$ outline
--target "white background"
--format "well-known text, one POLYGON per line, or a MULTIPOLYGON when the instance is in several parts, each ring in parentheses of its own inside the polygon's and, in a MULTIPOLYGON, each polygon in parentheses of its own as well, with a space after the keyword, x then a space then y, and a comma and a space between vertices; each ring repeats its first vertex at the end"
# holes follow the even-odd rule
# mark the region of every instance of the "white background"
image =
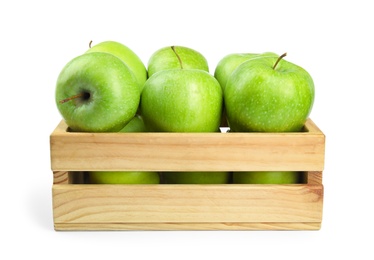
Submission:
POLYGON ((329 255, 335 259, 345 256, 356 259, 373 259, 373 175, 373 94, 374 52, 373 31, 374 19, 371 1, 242 1, 237 0, 217 1, 190 0, 186 1, 114 1, 110 0, 102 1, 15 1, 1 1, 0 8, 0 52, 1 174, 1 210, 0 215, 1 259, 20 259, 25 256, 44 259, 204 259, 324 259, 329 255), (303 67, 310 72, 315 82, 316 98, 311 117, 326 135, 326 159, 324 175, 325 197, 323 221, 321 231, 296 231, 154 232, 57 232, 53 229, 51 196, 52 178, 49 153, 49 136, 61 118, 54 103, 55 82, 62 67, 71 59, 87 50, 90 39, 94 44, 106 40, 116 40, 132 48, 146 64, 151 54, 159 48, 172 45, 184 45, 200 51, 207 59, 212 74, 217 63, 224 55, 235 52, 288 52, 286 59, 303 67))

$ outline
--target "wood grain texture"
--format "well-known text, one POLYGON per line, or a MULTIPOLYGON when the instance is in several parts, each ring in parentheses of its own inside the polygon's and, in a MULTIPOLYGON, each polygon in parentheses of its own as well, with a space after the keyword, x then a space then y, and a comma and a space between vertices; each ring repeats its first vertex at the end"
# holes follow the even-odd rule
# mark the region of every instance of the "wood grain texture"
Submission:
POLYGON ((310 118, 305 125, 304 132, 294 133, 76 133, 68 132, 66 123, 62 120, 50 136, 51 162, 54 183, 52 187, 54 224, 56 230, 317 230, 321 227, 323 207, 323 194, 322 173, 324 166, 325 136, 310 118), (308 184, 284 185, 241 185, 237 184, 211 185, 100 185, 84 184, 84 170, 114 170, 177 171, 264 171, 287 170, 308 172, 308 184))
POLYGON ((52 171, 114 170, 175 171, 264 171, 268 170, 291 171, 322 171, 324 167, 325 136, 309 118, 305 126, 306 132, 290 133, 77 133, 67 132, 67 126, 63 120, 50 136, 52 171))
POLYGON ((322 185, 322 173, 323 175, 322 171, 309 171, 311 172, 307 172, 307 183, 311 185, 322 185))
POLYGON ((71 178, 70 178, 69 177, 69 173, 66 171, 54 171, 53 174, 53 184, 66 184, 71 183, 71 178), (69 178, 70 180, 70 182, 69 183, 69 178))
POLYGON ((209 223, 238 222, 242 223, 295 222, 315 222, 320 223, 322 218, 323 190, 322 185, 231 185, 53 185, 53 208, 55 224, 82 223, 209 223))
POLYGON ((321 223, 317 222, 263 222, 265 223, 257 222, 240 222, 208 223, 198 223, 193 223, 55 223, 55 230, 60 231, 74 231, 78 230, 82 231, 97 230, 109 231, 116 230, 139 230, 162 231, 189 230, 265 230, 319 230, 321 227, 321 223))

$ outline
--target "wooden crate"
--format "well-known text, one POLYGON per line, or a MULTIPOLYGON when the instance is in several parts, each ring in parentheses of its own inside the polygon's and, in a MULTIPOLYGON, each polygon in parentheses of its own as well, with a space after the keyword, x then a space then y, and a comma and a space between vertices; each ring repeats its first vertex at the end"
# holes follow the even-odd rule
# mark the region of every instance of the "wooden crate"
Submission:
POLYGON ((308 119, 303 132, 293 133, 79 133, 69 132, 66 123, 62 120, 50 136, 51 162, 54 179, 52 188, 54 225, 56 230, 316 230, 320 229, 322 220, 323 198, 322 172, 324 167, 325 136, 312 120, 308 119), (287 185, 253 184, 187 185, 158 184, 154 185, 104 185, 82 184, 83 172, 91 170, 197 171, 268 171, 272 170, 289 171, 305 171, 308 177, 307 183, 287 185))

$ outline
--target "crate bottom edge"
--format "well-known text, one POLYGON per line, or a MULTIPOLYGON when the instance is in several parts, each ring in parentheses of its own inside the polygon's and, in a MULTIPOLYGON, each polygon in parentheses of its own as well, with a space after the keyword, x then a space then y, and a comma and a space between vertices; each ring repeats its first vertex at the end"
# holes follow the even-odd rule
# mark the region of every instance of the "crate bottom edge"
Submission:
POLYGON ((321 226, 321 222, 228 222, 224 222, 220 223, 55 223, 53 228, 57 231, 176 231, 180 230, 189 231, 221 231, 228 230, 226 231, 243 230, 316 230, 320 230, 321 226))

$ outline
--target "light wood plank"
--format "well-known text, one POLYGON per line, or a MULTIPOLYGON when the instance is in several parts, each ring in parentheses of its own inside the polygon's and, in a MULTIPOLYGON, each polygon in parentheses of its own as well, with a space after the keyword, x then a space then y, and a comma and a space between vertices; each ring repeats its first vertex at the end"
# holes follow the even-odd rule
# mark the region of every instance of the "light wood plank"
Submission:
POLYGON ((324 167, 325 136, 314 125, 310 119, 306 125, 308 132, 292 133, 76 133, 66 132, 67 126, 62 122, 50 136, 51 152, 51 163, 53 171, 117 170, 170 171, 265 171, 269 170, 280 171, 322 171, 324 167))
POLYGON ((322 172, 320 171, 310 171, 312 172, 307 172, 307 183, 311 185, 322 185, 322 172))
POLYGON ((54 220, 56 224, 61 223, 151 223, 216 222, 321 222, 322 216, 323 190, 322 185, 240 185, 235 184, 231 185, 53 185, 53 204, 54 220))
POLYGON ((98 231, 129 230, 162 231, 191 230, 199 230, 203 231, 212 230, 230 230, 234 231, 245 230, 318 230, 322 227, 320 222, 243 222, 231 222, 222 223, 218 222, 216 223, 59 223, 55 224, 55 230, 60 231, 74 231, 78 230, 85 231, 94 230, 98 231))
POLYGON ((67 184, 72 182, 69 182, 69 173, 66 171, 54 171, 53 174, 53 184, 67 184))

